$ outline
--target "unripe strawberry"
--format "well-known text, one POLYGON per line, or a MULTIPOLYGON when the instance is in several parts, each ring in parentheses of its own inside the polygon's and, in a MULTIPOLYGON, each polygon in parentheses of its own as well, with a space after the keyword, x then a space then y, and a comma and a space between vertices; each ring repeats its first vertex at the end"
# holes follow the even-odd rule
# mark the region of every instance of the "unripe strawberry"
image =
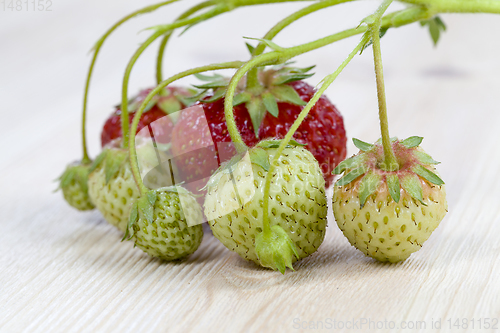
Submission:
POLYGON ((271 183, 269 209, 270 226, 273 231, 265 241, 265 244, 256 250, 256 239, 262 238, 263 226, 263 196, 265 180, 270 164, 279 146, 270 141, 260 143, 257 147, 253 148, 237 163, 228 164, 212 176, 207 186, 208 190, 204 206, 204 211, 214 235, 218 239, 229 249, 239 254, 242 258, 253 261, 257 264, 279 270, 284 272, 284 266, 291 267, 292 262, 308 256, 316 251, 324 239, 327 222, 327 209, 324 178, 317 162, 309 151, 302 147, 286 147, 275 166, 271 183), (261 256, 266 253, 272 256, 273 247, 283 250, 285 258, 281 266, 261 256), (289 251, 285 249, 291 240, 289 251))
POLYGON ((150 255, 168 261, 180 259, 196 251, 203 239, 202 216, 201 208, 191 193, 181 187, 168 187, 149 191, 146 196, 140 198, 132 208, 127 232, 135 239, 135 245, 150 255))
POLYGON ((358 154, 340 163, 335 170, 336 174, 344 173, 343 177, 336 182, 333 198, 333 212, 338 225, 351 244, 367 255, 381 261, 397 262, 404 260, 419 249, 437 227, 447 212, 447 204, 444 183, 435 173, 434 165, 438 164, 418 146, 423 139, 419 137, 411 137, 402 141, 392 139, 392 147, 399 166, 396 171, 384 171, 381 163, 384 159, 383 147, 378 143, 371 145, 355 139, 355 144, 361 150, 358 154))
POLYGON ((60 183, 59 188, 62 190, 64 198, 70 206, 82 211, 95 209, 95 207, 90 198, 88 192, 88 177, 90 165, 84 165, 79 162, 75 162, 67 167, 63 174, 59 177, 60 183))

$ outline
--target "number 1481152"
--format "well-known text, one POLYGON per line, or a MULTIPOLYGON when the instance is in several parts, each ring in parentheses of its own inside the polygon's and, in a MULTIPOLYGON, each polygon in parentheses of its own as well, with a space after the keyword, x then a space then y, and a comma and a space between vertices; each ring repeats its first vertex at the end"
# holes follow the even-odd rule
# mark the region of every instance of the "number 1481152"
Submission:
POLYGON ((52 11, 52 5, 53 5, 51 0, 0 0, 2 11, 52 11))

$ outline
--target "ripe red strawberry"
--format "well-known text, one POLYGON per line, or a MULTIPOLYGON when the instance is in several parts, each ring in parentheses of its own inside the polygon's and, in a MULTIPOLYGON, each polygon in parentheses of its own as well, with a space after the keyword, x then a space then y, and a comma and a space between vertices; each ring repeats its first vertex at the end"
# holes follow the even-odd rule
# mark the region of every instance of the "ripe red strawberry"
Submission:
MULTIPOLYGON (((187 97, 192 94, 186 89, 178 87, 168 87, 161 94, 156 96, 150 103, 141 117, 138 126, 137 133, 144 127, 152 123, 168 114, 178 111, 186 107, 185 101, 182 97, 187 97)), ((103 147, 113 140, 122 137, 121 120, 121 113, 120 106, 117 106, 115 111, 105 122, 101 135, 101 145, 103 147)), ((157 142, 169 143, 171 139, 171 134, 174 124, 164 120, 159 127, 152 124, 157 142)), ((131 123, 136 111, 152 89, 146 89, 141 91, 138 95, 130 101, 129 110, 129 123, 131 123)))
MULTIPOLYGON (((260 94, 256 95, 243 91, 236 95, 234 113, 235 120, 245 144, 252 148, 259 140, 269 138, 283 138, 306 103, 314 94, 314 88, 300 79, 308 77, 306 70, 286 68, 277 71, 273 70, 262 72, 260 78, 264 87, 260 94), (258 131, 255 130, 254 124, 259 124, 258 131), (268 105, 269 97, 274 102, 268 105)), ((175 156, 179 156, 176 162, 180 167, 184 179, 188 184, 191 180, 209 177, 224 160, 228 160, 234 153, 234 149, 226 147, 225 151, 216 153, 215 148, 205 148, 221 142, 231 142, 224 116, 224 99, 221 92, 225 90, 223 78, 218 76, 200 78, 210 82, 197 88, 212 89, 211 94, 196 104, 203 106, 203 110, 184 112, 174 130, 172 137, 172 149, 175 156), (208 126, 210 133, 205 130, 208 126)), ((322 96, 294 135, 294 139, 305 146, 318 161, 323 172, 328 187, 334 178, 331 173, 336 165, 346 157, 346 137, 342 116, 328 99, 322 96)), ((195 194, 197 189, 190 188, 195 194)))

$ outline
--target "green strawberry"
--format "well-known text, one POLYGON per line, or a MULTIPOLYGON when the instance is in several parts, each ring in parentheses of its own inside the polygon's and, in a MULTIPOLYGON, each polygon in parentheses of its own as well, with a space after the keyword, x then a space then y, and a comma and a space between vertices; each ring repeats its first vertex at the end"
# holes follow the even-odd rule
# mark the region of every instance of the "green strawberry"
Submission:
POLYGON ((59 187, 62 191, 65 199, 70 206, 82 211, 95 209, 95 207, 89 197, 88 190, 88 177, 90 165, 85 165, 78 162, 69 165, 59 179, 60 183, 59 187))
POLYGON ((135 239, 135 245, 150 255, 168 261, 180 259, 196 251, 201 243, 203 236, 203 229, 201 223, 203 218, 200 206, 190 192, 180 187, 167 187, 149 191, 132 206, 126 237, 130 234, 130 237, 135 239))
POLYGON ((420 148, 422 137, 411 137, 405 140, 391 139, 391 145, 399 165, 396 171, 383 171, 380 164, 384 159, 383 147, 379 142, 373 145, 354 139, 355 145, 361 150, 358 154, 340 163, 333 172, 339 174, 344 173, 343 177, 336 182, 333 197, 333 212, 338 225, 351 244, 364 253, 380 261, 398 262, 406 259, 414 252, 418 251, 436 228, 447 212, 447 204, 444 183, 435 173, 434 165, 438 163, 420 148))
POLYGON ((292 268, 291 263, 308 256, 317 250, 323 241, 327 223, 327 207, 325 191, 325 183, 320 167, 311 153, 303 147, 288 146, 283 152, 274 168, 270 190, 269 212, 271 232, 267 234, 263 233, 263 194, 266 175, 278 146, 275 141, 263 141, 237 162, 231 161, 212 176, 207 186, 208 190, 205 201, 204 210, 214 235, 229 249, 237 253, 243 258, 262 266, 278 269, 283 273, 286 266, 292 268))

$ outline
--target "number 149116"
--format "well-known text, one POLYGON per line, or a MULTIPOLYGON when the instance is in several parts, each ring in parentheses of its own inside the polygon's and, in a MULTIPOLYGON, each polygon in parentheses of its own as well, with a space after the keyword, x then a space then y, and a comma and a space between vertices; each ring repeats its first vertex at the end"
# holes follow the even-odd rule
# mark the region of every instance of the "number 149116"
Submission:
POLYGON ((5 11, 52 11, 52 0, 0 0, 2 10, 5 11))

